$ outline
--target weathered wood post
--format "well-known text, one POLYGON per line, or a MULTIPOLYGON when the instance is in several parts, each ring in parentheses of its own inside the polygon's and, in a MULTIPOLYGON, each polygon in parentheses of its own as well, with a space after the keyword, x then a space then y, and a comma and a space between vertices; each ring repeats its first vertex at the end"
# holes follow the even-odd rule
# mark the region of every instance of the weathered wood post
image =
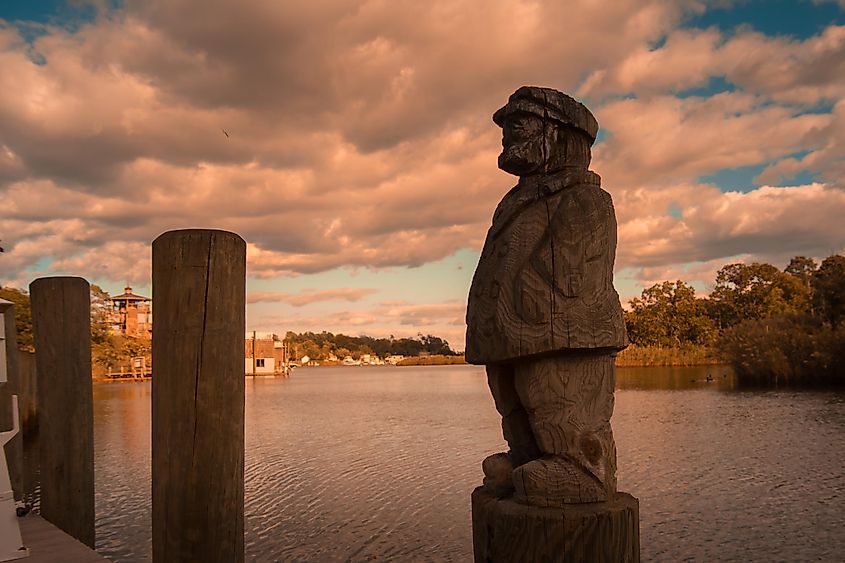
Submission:
POLYGON ((90 290, 88 281, 77 277, 48 277, 37 279, 30 284, 30 294, 36 355, 41 494, 41 516, 88 546, 94 548, 94 461, 90 318, 90 290))
POLYGON ((547 88, 521 87, 492 118, 503 130, 503 150, 498 160, 500 169, 520 177, 518 185, 506 194, 496 210, 472 283, 468 299, 466 361, 486 365, 489 384, 510 451, 491 455, 483 461, 484 484, 472 493, 473 544, 476 563, 544 561, 639 562, 638 500, 616 489, 616 452, 610 421, 614 406, 615 354, 628 344, 620 301, 613 284, 617 224, 610 195, 600 188, 600 177, 589 170, 590 150, 599 126, 587 108, 562 92, 547 88))
POLYGON ((245 332, 245 241, 236 234, 218 230, 182 230, 163 233, 153 243, 153 309, 155 313, 153 336, 152 456, 153 560, 159 562, 237 563, 244 561, 244 409, 243 336, 245 332))

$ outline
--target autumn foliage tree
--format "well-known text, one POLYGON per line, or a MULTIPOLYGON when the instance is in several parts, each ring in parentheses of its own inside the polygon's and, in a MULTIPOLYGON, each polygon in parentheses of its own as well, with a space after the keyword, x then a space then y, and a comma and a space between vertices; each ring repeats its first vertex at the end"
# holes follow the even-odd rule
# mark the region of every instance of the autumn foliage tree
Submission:
POLYGON ((751 264, 736 263, 727 265, 717 271, 715 287, 709 298, 710 315, 719 329, 729 328, 745 320, 762 319, 780 315, 809 313, 811 309, 811 291, 801 277, 782 271, 769 264, 755 262, 751 264))
POLYGON ((838 255, 834 255, 825 259, 812 277, 813 303, 816 314, 832 327, 838 327, 845 318, 845 257, 838 255))
POLYGON ((766 267, 766 280, 753 279, 746 286, 759 285, 755 289, 762 298, 756 302, 757 308, 750 308, 754 316, 744 310, 745 317, 723 331, 717 343, 720 353, 733 367, 742 382, 756 384, 845 385, 845 281, 845 258, 835 255, 826 258, 817 270, 813 261, 804 257, 794 257, 780 277, 766 267))
POLYGON ((635 298, 630 301, 630 310, 626 313, 625 318, 630 340, 640 346, 678 347, 690 344, 707 345, 716 334, 715 323, 708 317, 705 300, 696 297, 694 288, 680 280, 673 282, 668 281, 653 285, 643 291, 640 298, 635 298))

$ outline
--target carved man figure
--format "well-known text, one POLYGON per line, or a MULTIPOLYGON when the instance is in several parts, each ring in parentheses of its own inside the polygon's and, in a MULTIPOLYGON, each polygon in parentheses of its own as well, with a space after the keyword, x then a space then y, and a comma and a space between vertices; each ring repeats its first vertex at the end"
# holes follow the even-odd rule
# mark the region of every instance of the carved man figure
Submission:
POLYGON ((588 169, 598 124, 588 109, 571 97, 549 88, 521 87, 492 118, 503 130, 503 150, 498 160, 500 169, 520 177, 516 186, 507 193, 497 207, 470 289, 467 317, 466 361, 486 365, 490 388, 503 421, 503 432, 510 449, 507 454, 496 454, 484 460, 485 484, 506 493, 512 489, 516 501, 541 506, 604 501, 616 491, 616 453, 610 425, 615 378, 614 355, 628 344, 619 297, 612 282, 616 243, 616 220, 610 195, 600 188, 600 177, 588 169))

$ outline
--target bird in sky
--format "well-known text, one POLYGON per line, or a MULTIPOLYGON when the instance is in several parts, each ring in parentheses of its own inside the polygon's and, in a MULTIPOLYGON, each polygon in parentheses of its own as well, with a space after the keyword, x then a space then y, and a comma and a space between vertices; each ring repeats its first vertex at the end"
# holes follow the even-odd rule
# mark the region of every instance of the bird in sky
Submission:
POLYGON ((227 133, 225 129, 221 129, 221 130, 228 139, 230 137, 228 133, 227 133))

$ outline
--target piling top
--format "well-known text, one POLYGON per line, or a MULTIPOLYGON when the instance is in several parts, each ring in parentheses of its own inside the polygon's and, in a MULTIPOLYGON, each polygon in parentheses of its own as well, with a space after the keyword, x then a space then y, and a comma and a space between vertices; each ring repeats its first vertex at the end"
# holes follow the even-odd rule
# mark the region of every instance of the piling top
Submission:
POLYGON ((30 294, 32 294, 33 290, 50 292, 59 290, 59 288, 75 288, 71 291, 83 291, 87 294, 90 286, 89 282, 84 278, 75 276, 48 276, 36 278, 29 284, 30 294))
POLYGON ((194 235, 217 234, 219 235, 235 237, 246 243, 242 237, 236 233, 229 231, 218 229, 177 229, 175 230, 166 231, 154 239, 153 244, 159 243, 158 241, 167 239, 174 237, 194 235))
POLYGON ((90 283, 86 279, 78 276, 44 276, 34 279, 30 284, 30 286, 37 283, 58 282, 76 283, 81 282, 86 284, 90 283))

